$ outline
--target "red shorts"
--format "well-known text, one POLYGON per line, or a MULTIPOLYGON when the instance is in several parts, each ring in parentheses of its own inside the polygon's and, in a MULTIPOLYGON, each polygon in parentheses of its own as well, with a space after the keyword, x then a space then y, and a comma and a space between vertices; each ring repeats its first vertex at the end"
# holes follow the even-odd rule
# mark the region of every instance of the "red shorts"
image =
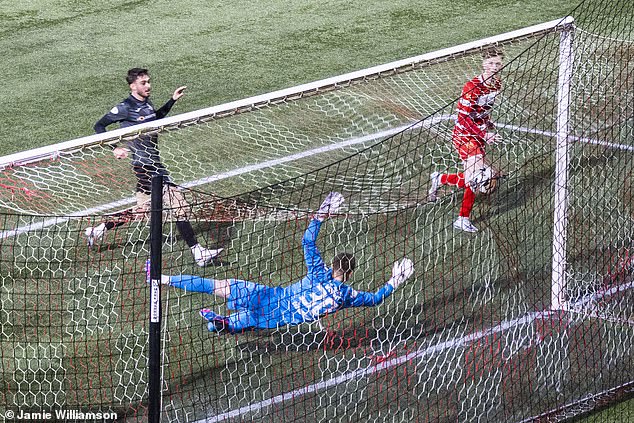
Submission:
POLYGON ((466 160, 467 158, 479 155, 485 156, 485 150, 486 142, 480 137, 460 132, 454 129, 452 136, 452 140, 454 147, 457 151, 461 160, 466 160))

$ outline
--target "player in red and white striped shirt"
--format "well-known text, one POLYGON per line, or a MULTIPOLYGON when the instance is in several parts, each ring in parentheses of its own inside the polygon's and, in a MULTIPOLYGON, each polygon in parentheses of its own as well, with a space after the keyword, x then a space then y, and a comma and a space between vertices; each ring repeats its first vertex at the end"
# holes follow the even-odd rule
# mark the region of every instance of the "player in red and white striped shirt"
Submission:
POLYGON ((468 232, 474 232, 478 230, 471 222, 469 218, 477 192, 489 192, 493 190, 498 172, 491 170, 494 177, 485 182, 487 189, 476 186, 474 178, 475 173, 492 166, 485 160, 485 147, 499 138, 491 118, 491 112, 497 95, 501 88, 499 72, 502 67, 503 53, 495 48, 483 52, 483 73, 469 81, 464 86, 457 107, 457 117, 452 136, 453 145, 463 163, 464 172, 450 174, 435 172, 431 174, 431 187, 429 191, 429 200, 434 202, 437 198, 437 192, 441 185, 447 185, 456 186, 465 190, 458 218, 454 223, 455 228, 468 232))

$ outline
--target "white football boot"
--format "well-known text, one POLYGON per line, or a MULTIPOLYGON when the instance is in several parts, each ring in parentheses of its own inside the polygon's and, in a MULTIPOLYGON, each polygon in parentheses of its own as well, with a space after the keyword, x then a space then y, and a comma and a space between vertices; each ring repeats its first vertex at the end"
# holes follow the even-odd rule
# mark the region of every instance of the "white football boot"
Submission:
POLYGON ((478 230, 470 221, 468 217, 459 216, 453 224, 454 228, 461 230, 466 232, 473 233, 477 232, 478 230))
POLYGON ((203 247, 199 244, 194 245, 196 246, 191 247, 192 252, 195 261, 198 266, 202 267, 208 264, 212 260, 219 255, 223 248, 217 249, 208 249, 203 247))
POLYGON ((102 239, 106 231, 106 226, 104 222, 95 227, 90 227, 86 228, 84 234, 87 240, 88 247, 93 247, 96 242, 102 239))

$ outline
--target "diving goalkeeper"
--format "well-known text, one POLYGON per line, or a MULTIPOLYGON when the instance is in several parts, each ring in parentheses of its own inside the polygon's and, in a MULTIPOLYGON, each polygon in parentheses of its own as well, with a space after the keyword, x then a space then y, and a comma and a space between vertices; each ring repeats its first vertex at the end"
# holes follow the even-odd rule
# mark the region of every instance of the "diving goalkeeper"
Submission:
POLYGON ((212 294, 227 299, 227 309, 237 311, 224 317, 208 309, 202 309, 199 314, 208 321, 207 326, 210 332, 237 333, 247 330, 275 328, 286 325, 295 325, 316 320, 325 315, 350 307, 375 306, 381 304, 396 288, 413 274, 413 262, 406 258, 394 263, 391 278, 375 293, 357 291, 344 283, 349 280, 355 267, 355 257, 349 253, 339 253, 334 257, 331 269, 326 266, 316 245, 316 240, 321 226, 326 217, 338 210, 344 200, 341 194, 332 191, 325 199, 306 230, 302 241, 307 274, 299 281, 287 287, 273 287, 236 279, 221 280, 207 279, 192 275, 162 276, 162 283, 188 291, 212 294))

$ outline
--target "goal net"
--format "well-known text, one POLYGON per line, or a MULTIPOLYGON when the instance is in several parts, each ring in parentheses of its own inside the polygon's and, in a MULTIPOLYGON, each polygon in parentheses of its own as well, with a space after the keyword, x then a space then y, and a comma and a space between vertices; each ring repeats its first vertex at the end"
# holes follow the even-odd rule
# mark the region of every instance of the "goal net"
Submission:
POLYGON ((54 410, 113 413, 126 422, 147 420, 148 317, 150 305, 145 266, 149 253, 148 217, 134 208, 136 178, 128 160, 115 160, 111 147, 142 137, 158 135, 161 157, 186 206, 167 211, 163 240, 163 274, 194 275, 217 280, 240 279, 283 288, 306 275, 301 237, 323 198, 333 190, 346 198, 342 211, 324 222, 316 243, 327 264, 338 251, 350 251, 358 263, 350 284, 356 291, 376 292, 390 277, 393 262, 406 257, 414 261, 415 273, 379 306, 344 308, 314 321, 230 334, 209 332, 199 309, 228 314, 224 298, 163 286, 162 413, 163 421, 489 421, 493 422, 564 421, 628 397, 634 388, 631 349, 634 330, 632 287, 632 241, 634 210, 631 196, 633 4, 611 0, 600 5, 584 1, 568 18, 273 93, 0 158, 0 413, 54 410), (503 174, 494 193, 477 197, 471 220, 480 231, 470 234, 453 228, 465 190, 442 185, 434 202, 428 199, 431 172, 459 173, 463 166, 451 142, 458 101, 465 82, 482 73, 482 53, 493 47, 504 51, 501 88, 491 114, 500 140, 486 147, 487 158, 503 174), (197 267, 177 225, 183 208, 201 245, 224 250, 208 267, 197 267), (116 223, 87 247, 86 230, 107 222, 116 223))

